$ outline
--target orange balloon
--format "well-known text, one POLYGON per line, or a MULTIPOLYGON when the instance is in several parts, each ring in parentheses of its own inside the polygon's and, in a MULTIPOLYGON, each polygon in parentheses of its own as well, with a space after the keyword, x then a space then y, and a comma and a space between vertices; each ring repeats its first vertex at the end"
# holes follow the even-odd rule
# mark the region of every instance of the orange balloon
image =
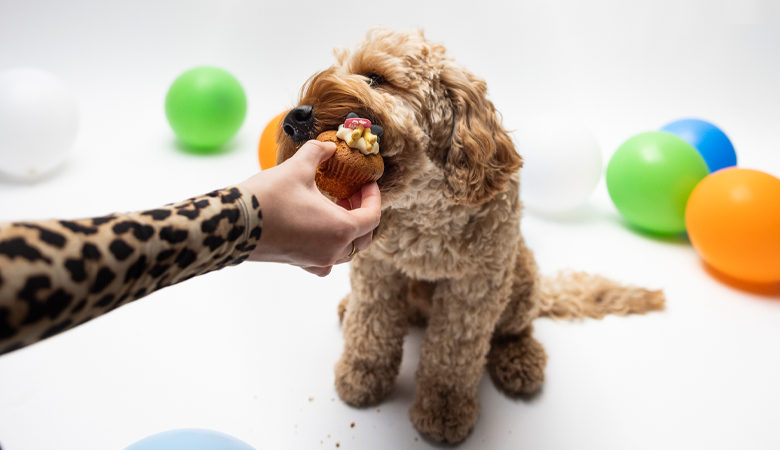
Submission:
POLYGON ((780 282, 780 179, 761 171, 737 168, 729 168, 712 173, 698 184, 690 195, 686 209, 686 225, 691 242, 702 258, 715 269, 740 280, 755 283, 769 283, 780 282))
POLYGON ((258 156, 261 168, 264 170, 275 166, 278 148, 278 144, 275 140, 275 134, 280 122, 283 120, 287 113, 287 110, 272 119, 266 126, 261 135, 258 147, 258 156))

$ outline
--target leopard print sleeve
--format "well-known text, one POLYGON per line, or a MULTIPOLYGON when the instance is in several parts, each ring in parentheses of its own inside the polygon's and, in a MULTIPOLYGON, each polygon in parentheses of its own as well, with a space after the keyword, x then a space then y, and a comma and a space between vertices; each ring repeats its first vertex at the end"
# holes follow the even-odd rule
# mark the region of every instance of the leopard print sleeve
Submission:
POLYGON ((21 348, 76 326, 152 292, 199 275, 243 262, 256 246, 262 231, 262 215, 257 198, 243 188, 231 187, 152 210, 80 220, 55 220, 0 224, 0 354, 21 348))

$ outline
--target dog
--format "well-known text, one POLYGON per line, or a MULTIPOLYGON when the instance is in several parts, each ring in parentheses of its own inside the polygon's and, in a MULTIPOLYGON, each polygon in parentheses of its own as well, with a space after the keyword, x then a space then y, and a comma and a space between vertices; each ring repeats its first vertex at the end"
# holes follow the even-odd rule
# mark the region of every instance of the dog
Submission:
POLYGON ((344 402, 360 407, 378 404, 389 393, 399 372, 404 337, 411 322, 427 325, 416 376, 416 389, 409 416, 418 431, 438 441, 458 443, 468 436, 479 416, 477 388, 485 367, 498 388, 511 396, 535 392, 543 383, 547 355, 533 335, 532 321, 538 317, 601 317, 605 314, 642 313, 663 308, 663 292, 621 285, 599 276, 565 271, 553 278, 540 278, 532 252, 527 247, 520 232, 519 171, 523 163, 492 102, 488 99, 486 83, 447 56, 444 45, 427 40, 421 30, 395 31, 374 27, 353 50, 335 49, 336 64, 310 78, 301 90, 300 99, 277 130, 278 163, 290 158, 304 142, 327 130, 335 130, 351 112, 382 126, 381 149, 385 170, 378 182, 382 199, 382 216, 369 248, 358 253, 350 264, 351 293, 338 305, 345 343, 343 354, 335 367, 336 389, 344 402))

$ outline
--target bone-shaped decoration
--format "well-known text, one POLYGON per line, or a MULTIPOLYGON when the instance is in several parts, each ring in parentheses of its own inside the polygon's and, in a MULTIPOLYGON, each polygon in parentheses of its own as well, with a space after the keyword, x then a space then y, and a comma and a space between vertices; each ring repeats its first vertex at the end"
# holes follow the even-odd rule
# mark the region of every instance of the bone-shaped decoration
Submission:
POLYGON ((347 143, 350 146, 354 146, 357 141, 363 135, 364 127, 362 126, 358 126, 357 128, 353 130, 347 143))
POLYGON ((363 138, 366 144, 366 147, 369 152, 372 151, 374 144, 377 142, 378 136, 372 134, 371 128, 366 128, 363 132, 363 138))

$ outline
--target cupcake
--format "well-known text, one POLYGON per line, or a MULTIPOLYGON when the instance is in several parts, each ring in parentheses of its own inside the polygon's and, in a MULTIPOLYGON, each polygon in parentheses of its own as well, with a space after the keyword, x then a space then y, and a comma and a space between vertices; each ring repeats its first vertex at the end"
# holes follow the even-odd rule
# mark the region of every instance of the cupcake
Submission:
POLYGON ((377 180, 382 176, 384 169, 384 164, 379 151, 379 139, 383 130, 377 125, 372 125, 370 121, 360 118, 355 113, 350 113, 344 124, 340 125, 338 130, 324 131, 316 139, 323 142, 334 142, 337 147, 335 154, 329 159, 320 165, 315 176, 315 181, 319 189, 330 197, 339 200, 349 198, 366 184, 377 180))

